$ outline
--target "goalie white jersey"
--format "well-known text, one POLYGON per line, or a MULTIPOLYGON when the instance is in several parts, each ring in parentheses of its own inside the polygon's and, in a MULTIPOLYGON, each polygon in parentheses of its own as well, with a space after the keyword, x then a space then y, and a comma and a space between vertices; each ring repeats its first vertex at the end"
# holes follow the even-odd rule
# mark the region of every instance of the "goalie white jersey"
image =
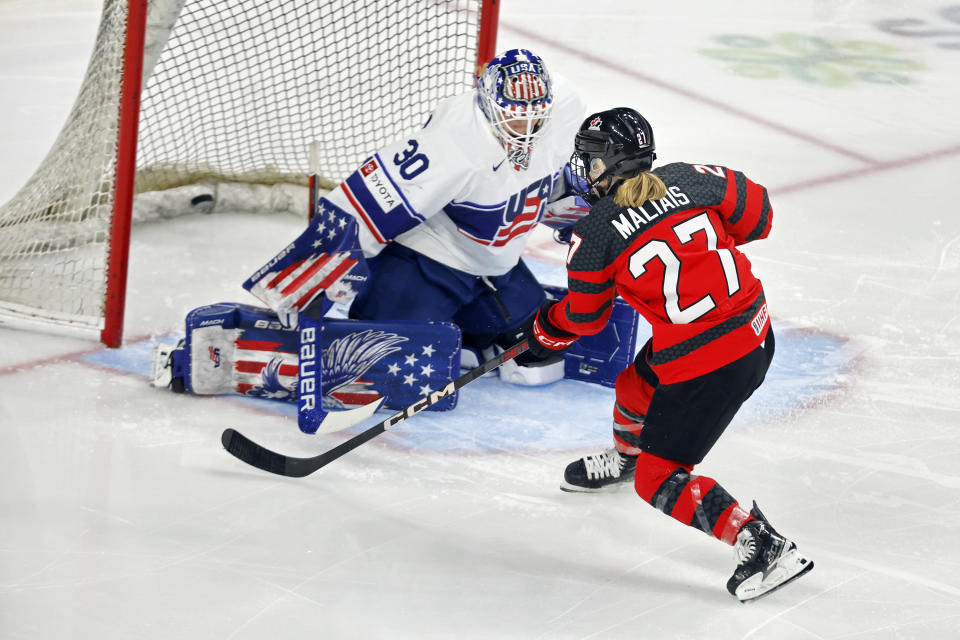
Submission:
POLYGON ((423 129, 406 136, 377 152, 326 197, 331 203, 357 218, 360 244, 367 258, 376 255, 388 242, 395 241, 445 265, 475 275, 502 276, 517 264, 528 235, 541 217, 548 200, 560 184, 564 166, 570 158, 574 137, 585 114, 585 105, 560 78, 554 77, 554 107, 524 171, 517 168, 509 161, 477 104, 474 91, 447 99, 438 105, 423 129))

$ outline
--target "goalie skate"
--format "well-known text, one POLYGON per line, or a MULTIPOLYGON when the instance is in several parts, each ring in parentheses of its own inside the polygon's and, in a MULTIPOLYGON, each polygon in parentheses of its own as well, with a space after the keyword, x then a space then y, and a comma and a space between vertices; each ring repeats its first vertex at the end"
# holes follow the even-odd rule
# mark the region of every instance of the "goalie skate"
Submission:
POLYGON ((727 590, 742 602, 754 600, 773 592, 812 570, 814 563, 800 553, 794 543, 777 533, 770 525, 754 502, 751 514, 755 519, 743 526, 737 538, 734 548, 739 561, 738 567, 727 583, 727 590))
POLYGON ((636 465, 636 456, 623 455, 615 448, 610 448, 599 454, 586 456, 569 464, 564 472, 564 483, 560 486, 562 490, 572 492, 590 492, 602 490, 610 486, 629 481, 633 479, 636 465))
MULTIPOLYGON (((542 386, 558 381, 564 377, 564 362, 561 357, 555 362, 550 363, 546 366, 519 366, 512 360, 507 361, 497 369, 486 373, 483 377, 499 376, 505 382, 521 386, 542 386)), ((460 365, 461 371, 473 369, 504 351, 502 346, 496 345, 480 350, 468 345, 462 348, 460 365)), ((518 340, 520 336, 513 336, 518 340)))
POLYGON ((170 388, 174 391, 182 393, 184 389, 184 383, 183 376, 174 376, 174 352, 183 349, 186 340, 182 339, 175 345, 155 343, 152 356, 150 385, 159 388, 170 388))

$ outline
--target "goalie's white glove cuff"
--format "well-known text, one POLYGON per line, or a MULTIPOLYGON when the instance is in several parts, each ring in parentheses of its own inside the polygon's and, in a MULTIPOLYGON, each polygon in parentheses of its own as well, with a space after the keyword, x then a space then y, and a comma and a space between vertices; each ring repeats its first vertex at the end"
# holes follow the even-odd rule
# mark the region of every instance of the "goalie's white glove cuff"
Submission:
POLYGON ((297 309, 279 309, 277 312, 280 323, 287 329, 293 329, 298 327, 299 323, 299 313, 297 309))

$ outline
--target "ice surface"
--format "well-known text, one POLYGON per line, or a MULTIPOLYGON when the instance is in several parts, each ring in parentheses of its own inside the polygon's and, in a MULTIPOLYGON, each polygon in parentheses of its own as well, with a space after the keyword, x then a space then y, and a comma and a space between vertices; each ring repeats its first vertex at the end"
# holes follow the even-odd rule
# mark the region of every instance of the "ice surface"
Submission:
MULTIPOLYGON (((769 186, 775 211, 773 236, 746 249, 765 287, 779 342, 772 374, 699 468, 744 502, 752 500, 817 563, 814 571, 791 587, 751 605, 739 605, 723 588, 734 562, 729 548, 652 510, 627 487, 603 496, 559 492, 562 469, 573 458, 608 446, 611 391, 570 381, 539 390, 507 388, 494 378, 467 386, 455 412, 420 414, 306 479, 284 480, 244 466, 221 450, 219 434, 227 425, 287 453, 314 455, 351 434, 308 437, 298 433, 287 404, 178 396, 147 386, 150 342, 174 339, 191 307, 223 300, 251 301, 238 284, 301 228, 294 218, 223 214, 139 225, 134 229, 125 348, 107 352, 94 341, 0 328, 0 638, 798 638, 960 638, 960 501, 960 218, 956 214, 959 126, 960 23, 956 8, 932 2, 638 3, 503 2, 499 47, 530 46, 579 87, 592 110, 626 104, 640 109, 656 127, 659 159, 726 164, 769 186)), ((0 7, 0 201, 12 196, 43 157, 67 115, 85 67, 100 12, 94 0, 4 0, 0 7)), ((561 252, 544 234, 528 250, 535 273, 547 282, 562 282, 561 252)))

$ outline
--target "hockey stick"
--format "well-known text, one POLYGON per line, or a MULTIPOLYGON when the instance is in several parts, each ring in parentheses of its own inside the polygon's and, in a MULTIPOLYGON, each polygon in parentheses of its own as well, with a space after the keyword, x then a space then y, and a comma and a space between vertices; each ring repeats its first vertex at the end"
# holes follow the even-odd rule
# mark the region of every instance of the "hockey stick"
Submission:
POLYGON ((352 409, 346 410, 328 412, 314 433, 331 433, 347 429, 358 424, 373 415, 383 402, 383 397, 375 401, 352 409))
POLYGON ((248 464, 268 472, 289 477, 304 477, 318 470, 380 434, 394 427, 401 422, 430 406, 511 359, 527 351, 529 346, 527 341, 523 341, 487 361, 458 378, 439 390, 326 452, 316 456, 307 458, 290 457, 270 450, 256 443, 232 428, 225 429, 220 440, 228 453, 248 464))

